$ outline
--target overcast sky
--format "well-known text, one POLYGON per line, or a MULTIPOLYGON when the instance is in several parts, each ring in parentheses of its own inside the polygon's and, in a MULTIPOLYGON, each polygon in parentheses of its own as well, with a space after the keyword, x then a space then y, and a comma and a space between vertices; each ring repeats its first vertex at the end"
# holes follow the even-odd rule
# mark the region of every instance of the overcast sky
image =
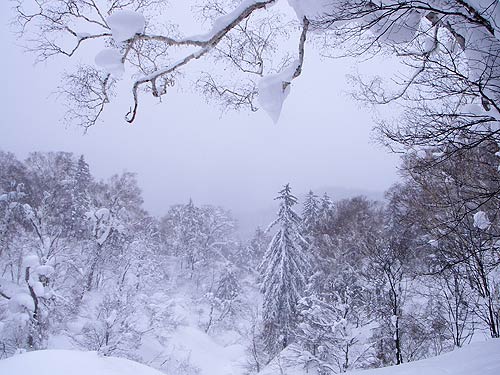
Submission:
POLYGON ((0 133, 0 149, 16 153, 22 159, 31 151, 68 151, 85 155, 94 174, 101 178, 126 170, 136 172, 144 194, 146 208, 156 215, 165 213, 169 204, 185 202, 191 197, 197 202, 219 204, 239 210, 266 207, 283 184, 290 182, 297 193, 330 186, 367 190, 383 191, 397 179, 396 168, 399 159, 371 141, 370 131, 373 125, 370 115, 345 94, 347 87, 345 74, 353 71, 346 60, 321 60, 313 49, 309 49, 302 76, 294 82, 292 90, 285 103, 279 123, 274 125, 264 112, 251 113, 239 112, 221 115, 219 109, 205 103, 200 96, 187 92, 169 94, 161 103, 144 106, 136 123, 129 125, 123 122, 124 108, 111 107, 104 117, 104 122, 83 135, 81 129, 65 127, 61 120, 64 110, 53 92, 59 83, 60 74, 67 63, 62 58, 33 66, 33 57, 16 45, 17 41, 7 25, 11 12, 7 0, 0 3, 1 35, 3 50, 0 66, 2 74, 0 133))

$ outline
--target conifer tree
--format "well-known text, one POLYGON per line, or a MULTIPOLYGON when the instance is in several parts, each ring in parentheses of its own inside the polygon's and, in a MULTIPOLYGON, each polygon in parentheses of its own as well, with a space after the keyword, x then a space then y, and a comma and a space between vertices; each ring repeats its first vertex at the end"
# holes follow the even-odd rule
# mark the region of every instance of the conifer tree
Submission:
POLYGON ((200 250, 201 252, 199 241, 200 243, 200 213, 198 207, 196 207, 191 198, 188 203, 182 209, 182 213, 180 225, 181 228, 180 239, 182 249, 181 251, 184 255, 187 262, 187 266, 193 271, 196 263, 201 257, 200 250))
POLYGON ((298 214, 292 208, 297 202, 297 198, 291 194, 290 187, 288 183, 280 192, 276 199, 280 201, 280 205, 277 219, 272 223, 268 229, 277 226, 278 230, 272 239, 260 267, 261 275, 261 291, 264 295, 263 310, 263 332, 266 349, 270 355, 274 355, 291 343, 298 318, 298 304, 306 284, 306 278, 309 268, 309 261, 303 249, 308 245, 300 232, 301 220, 298 214))
POLYGON ((319 218, 320 206, 320 202, 318 196, 311 190, 306 196, 304 203, 302 215, 303 221, 302 227, 304 232, 307 236, 312 236, 315 231, 316 231, 319 218))
POLYGON ((71 215, 71 226, 72 230, 79 239, 82 236, 85 228, 84 221, 85 216, 90 208, 90 193, 89 191, 92 180, 89 168, 89 166, 85 160, 83 155, 81 155, 77 162, 72 193, 72 199, 73 201, 71 215))
POLYGON ((333 205, 333 203, 331 199, 327 193, 325 192, 322 197, 320 203, 320 205, 318 213, 321 221, 326 223, 330 217, 331 216, 331 212, 333 205))

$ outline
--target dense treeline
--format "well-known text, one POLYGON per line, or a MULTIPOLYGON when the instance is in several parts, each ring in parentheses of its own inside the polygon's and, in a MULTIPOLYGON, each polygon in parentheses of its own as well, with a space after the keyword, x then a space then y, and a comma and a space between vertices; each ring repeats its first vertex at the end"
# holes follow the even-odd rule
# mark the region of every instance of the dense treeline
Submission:
POLYGON ((403 161, 401 182, 386 192, 386 202, 376 202, 360 197, 334 202, 326 194, 320 197, 311 192, 305 196, 298 214, 297 201, 288 184, 278 193, 279 211, 276 219, 267 230, 257 229, 253 238, 244 243, 235 236, 236 223, 229 212, 216 206, 196 206, 192 201, 170 207, 162 219, 151 217, 142 207, 141 193, 134 175, 128 172, 97 182, 83 156, 78 158, 69 153, 32 153, 22 162, 12 154, 0 152, 0 358, 9 356, 20 350, 35 350, 50 347, 73 347, 133 358, 169 372, 196 373, 188 358, 173 358, 166 348, 177 326, 192 325, 211 335, 232 331, 247 348, 247 371, 254 374, 279 355, 322 374, 338 373, 357 368, 378 367, 425 358, 467 343, 473 335, 499 337, 500 307, 499 197, 497 144, 486 144, 473 150, 450 153, 444 160, 441 152, 409 153, 403 161))
MULTIPOLYGON (((95 181, 83 156, 77 159, 70 153, 33 153, 22 163, 12 154, 0 151, 0 359, 21 350, 34 350, 63 344, 107 354, 120 355, 142 360, 140 348, 145 337, 160 343, 179 321, 169 312, 171 299, 168 290, 178 288, 182 281, 172 282, 176 278, 190 280, 199 287, 196 296, 211 308, 209 313, 202 316, 200 324, 208 331, 222 315, 230 315, 237 292, 232 266, 237 254, 230 252, 239 248, 231 237, 235 222, 225 210, 210 206, 197 207, 192 203, 172 207, 163 219, 158 220, 148 215, 142 207, 141 193, 134 175, 128 172, 113 176, 106 181, 95 181), (231 281, 235 282, 234 293, 231 288, 231 281)), ((166 359, 162 357, 156 359, 161 364, 166 359)))
MULTIPOLYGON (((280 254, 288 259, 264 271, 264 301, 276 301, 276 296, 266 293, 270 287, 265 283, 270 277, 266 274, 282 275, 279 281, 288 285, 300 285, 300 291, 288 287, 288 302, 274 307, 276 311, 264 313, 264 325, 286 338, 286 345, 267 349, 275 355, 291 341, 290 350, 295 358, 325 374, 343 372, 349 369, 392 365, 436 355, 469 342, 473 336, 499 338, 500 308, 500 251, 498 213, 499 202, 498 147, 495 142, 485 142, 472 150, 447 149, 445 159, 442 151, 430 149, 417 153, 409 153, 403 158, 402 181, 388 190, 385 203, 371 202, 361 197, 333 203, 326 196, 320 199, 311 191, 304 202, 301 226, 295 227, 289 218, 295 215, 289 213, 296 201, 287 187, 281 193, 282 206, 278 217, 289 237, 281 243, 280 254), (311 268, 301 267, 307 275, 295 273, 287 276, 287 265, 303 258, 296 248, 301 242, 311 268), (286 325, 277 310, 289 309, 294 312, 286 325), (297 282, 305 278, 309 281, 304 285, 297 282)), ((272 261, 272 253, 265 257, 264 262, 272 261)))

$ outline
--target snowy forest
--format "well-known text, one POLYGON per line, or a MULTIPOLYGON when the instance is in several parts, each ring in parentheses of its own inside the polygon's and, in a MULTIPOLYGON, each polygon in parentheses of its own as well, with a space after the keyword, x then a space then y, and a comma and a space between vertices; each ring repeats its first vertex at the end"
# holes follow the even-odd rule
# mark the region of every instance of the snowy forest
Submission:
MULTIPOLYGON (((256 225, 251 236, 243 236, 232 208, 190 199, 161 208, 161 216, 147 211, 139 175, 123 171, 103 179, 83 154, 67 151, 40 151, 34 146, 24 158, 0 144, 0 372, 11 375, 44 374, 107 375, 180 375, 325 375, 390 367, 386 375, 399 375, 397 368, 410 369, 405 374, 495 375, 500 369, 500 3, 496 0, 199 0, 194 2, 192 18, 175 16, 181 2, 157 0, 11 0, 11 27, 34 61, 64 66, 56 96, 66 110, 63 122, 87 133, 97 133, 111 121, 135 126, 167 103, 172 92, 192 90, 212 107, 253 116, 260 110, 286 134, 287 125, 279 121, 300 80, 307 80, 308 54, 313 48, 325 59, 340 59, 378 66, 375 76, 360 72, 349 77, 352 98, 373 114, 374 141, 387 152, 398 154, 398 178, 378 200, 361 195, 338 200, 310 183, 310 191, 294 188, 292 175, 265 202, 275 208, 273 220, 256 225), (388 55, 399 64, 401 70, 380 69, 388 55), (182 22, 200 25, 200 33, 183 33, 182 22), (72 366, 69 370, 52 371, 50 366, 72 366)), ((325 71, 323 97, 336 89, 325 71)), ((251 183, 263 183, 260 176, 251 183)))
MULTIPOLYGON (((406 178, 386 192, 386 201, 378 202, 359 197, 333 202, 327 194, 319 196, 310 191, 300 203, 286 184, 275 197, 279 204, 275 220, 266 228, 256 228, 254 237, 244 242, 235 237, 235 222, 228 210, 213 206, 198 206, 192 201, 170 207, 164 218, 151 217, 142 207, 141 191, 133 174, 125 173, 97 182, 83 156, 77 157, 69 153, 33 153, 23 162, 10 153, 0 152, 1 263, 0 346, 4 359, 20 351, 65 346, 133 359, 170 373, 197 374, 196 366, 190 363, 188 354, 175 349, 175 337, 183 326, 242 346, 241 364, 248 374, 257 373, 286 349, 286 360, 328 375, 357 369, 387 366, 434 356, 469 343, 474 336, 499 338, 500 300, 498 196, 482 201, 482 189, 498 190, 498 156, 486 157, 488 150, 479 150, 473 155, 460 154, 430 169, 412 154, 405 158, 406 178)), ((426 163, 432 163, 434 156, 428 153, 426 163)))

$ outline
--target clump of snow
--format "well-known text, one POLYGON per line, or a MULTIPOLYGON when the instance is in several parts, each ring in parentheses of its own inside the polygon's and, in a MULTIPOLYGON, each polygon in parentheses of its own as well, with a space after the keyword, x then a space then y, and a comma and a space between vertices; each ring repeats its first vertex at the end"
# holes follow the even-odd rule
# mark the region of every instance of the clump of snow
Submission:
POLYGON ((77 38, 81 40, 87 38, 91 36, 91 34, 87 32, 77 32, 76 35, 77 38))
POLYGON ((23 259, 23 266, 26 267, 31 267, 38 266, 40 262, 39 261, 38 256, 33 254, 31 255, 25 256, 23 259))
POLYGON ((34 282, 32 286, 33 289, 36 296, 39 297, 44 297, 45 293, 45 289, 42 283, 40 282, 34 282))
POLYGON ((108 208, 102 207, 104 208, 98 208, 100 209, 96 210, 94 214, 97 219, 100 220, 104 219, 105 218, 109 218, 110 214, 110 212, 108 208))
MULTIPOLYGON (((30 311, 34 311, 35 307, 34 302, 31 296, 26 293, 20 293, 13 295, 11 299, 9 301, 9 307, 12 312, 19 312, 23 311, 23 307, 24 308, 30 311)), ((1 370, 0 373, 2 373, 1 370)))
POLYGON ((106 21, 108 25, 111 29, 113 38, 117 43, 123 42, 131 38, 137 34, 140 34, 144 32, 145 24, 145 19, 143 15, 139 13, 133 11, 127 10, 117 10, 107 18, 106 21))
POLYGON ((435 239, 432 239, 428 241, 428 245, 429 244, 433 247, 438 247, 439 245, 439 241, 435 239))
POLYGON ((98 356, 96 352, 86 352, 66 350, 44 350, 24 353, 7 359, 0 360, 0 374, 21 375, 30 375, 34 374, 41 375, 88 375, 92 374, 101 375, 163 375, 162 373, 149 367, 127 359, 101 356, 98 356))
POLYGON ((16 199, 24 196, 24 194, 16 191, 12 191, 10 192, 5 192, 7 193, 0 194, 0 202, 3 201, 7 202, 8 201, 12 201, 16 199))
POLYGON ((54 269, 52 266, 46 265, 41 265, 36 268, 36 273, 41 276, 45 276, 48 277, 54 273, 54 269))
POLYGON ((124 71, 124 65, 122 61, 122 55, 118 49, 112 48, 106 48, 98 53, 95 58, 96 65, 104 69, 108 73, 112 74, 112 75, 117 77, 121 77, 124 71))
POLYGON ((279 119, 284 101, 288 95, 290 90, 290 84, 293 78, 293 76, 299 64, 299 60, 297 60, 279 73, 263 77, 259 82, 258 87, 258 100, 261 108, 265 110, 274 122, 276 124, 279 119))
POLYGON ((483 230, 487 229, 490 225, 491 223, 488 218, 485 212, 483 211, 477 211, 479 212, 475 213, 473 217, 474 221, 474 226, 482 230, 483 230))

